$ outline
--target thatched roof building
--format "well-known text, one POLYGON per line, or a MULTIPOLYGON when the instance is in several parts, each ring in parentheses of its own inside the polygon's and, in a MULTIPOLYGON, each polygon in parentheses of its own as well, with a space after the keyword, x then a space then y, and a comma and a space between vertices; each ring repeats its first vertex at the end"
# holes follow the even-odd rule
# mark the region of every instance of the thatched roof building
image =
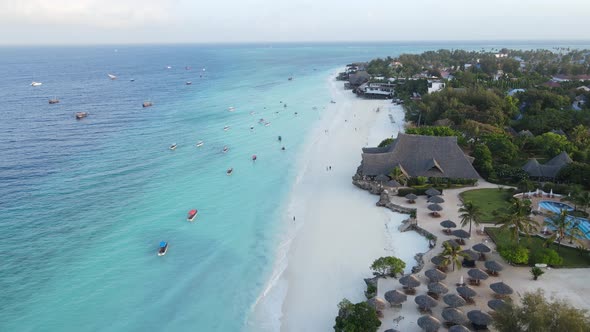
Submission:
POLYGON ((555 178, 558 174, 561 169, 567 165, 573 162, 566 152, 562 152, 556 156, 546 163, 541 165, 535 158, 529 160, 522 168, 530 177, 537 178, 555 178))
POLYGON ((380 148, 363 148, 361 169, 362 175, 375 176, 382 174, 390 174, 397 166, 406 176, 413 177, 419 176, 449 178, 480 179, 479 175, 472 166, 470 161, 457 144, 457 137, 444 137, 413 135, 399 133, 393 143, 388 146, 380 148))

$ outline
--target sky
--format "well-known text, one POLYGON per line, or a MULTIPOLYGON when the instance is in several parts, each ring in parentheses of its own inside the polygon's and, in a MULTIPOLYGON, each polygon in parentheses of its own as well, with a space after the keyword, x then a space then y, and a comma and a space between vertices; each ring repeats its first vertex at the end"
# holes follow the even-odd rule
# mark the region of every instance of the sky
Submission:
POLYGON ((585 0, 335 0, 90 0, 0 0, 0 44, 117 44, 140 43, 201 43, 385 41, 553 40, 588 40, 590 28, 590 1, 585 0))

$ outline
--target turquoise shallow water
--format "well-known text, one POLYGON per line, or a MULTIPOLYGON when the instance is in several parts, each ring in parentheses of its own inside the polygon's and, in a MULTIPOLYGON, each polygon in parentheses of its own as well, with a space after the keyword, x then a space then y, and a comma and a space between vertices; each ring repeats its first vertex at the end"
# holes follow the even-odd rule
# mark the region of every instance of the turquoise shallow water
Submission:
MULTIPOLYGON (((295 166, 304 137, 329 101, 326 79, 333 69, 351 61, 460 45, 425 44, 391 45, 265 45, 0 48, 0 101, 0 278, 0 331, 144 331, 148 330, 191 331, 241 331, 253 304, 268 280, 285 214, 285 198, 297 172, 295 166), (157 258, 156 251, 160 240, 170 241, 168 255, 157 258), (200 210, 196 223, 186 223, 186 212, 194 207, 200 210), (91 113, 87 118, 77 122, 72 115, 79 110, 91 113), (143 110, 142 101, 153 100, 154 106, 143 110), (49 106, 47 99, 56 96, 61 103, 49 106), (269 127, 258 124, 259 117, 271 122, 269 127), (228 167, 235 168, 232 177, 224 175, 228 167), (43 82, 41 87, 30 87, 32 80, 43 82), (118 75, 117 81, 108 80, 106 73, 118 75), (178 143, 177 151, 167 149, 171 143, 178 143), (194 145, 199 139, 206 142, 200 149, 194 145), (225 155, 221 151, 225 144, 231 149, 225 155), (251 154, 259 156, 256 163, 251 162, 251 154), (226 111, 232 105, 236 112, 226 111)), ((489 45, 466 45, 476 50, 489 45)))

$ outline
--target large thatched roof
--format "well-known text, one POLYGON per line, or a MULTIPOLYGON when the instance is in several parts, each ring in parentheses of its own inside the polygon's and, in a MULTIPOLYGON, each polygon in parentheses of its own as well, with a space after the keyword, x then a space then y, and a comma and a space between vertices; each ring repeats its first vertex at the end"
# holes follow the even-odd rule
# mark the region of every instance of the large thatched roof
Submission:
POLYGON ((446 279, 447 275, 443 272, 437 269, 430 269, 426 271, 425 272, 425 276, 428 277, 431 282, 437 282, 446 279))
POLYGON ((407 295, 397 290, 389 290, 391 291, 387 291, 384 295, 386 301, 387 300, 390 304, 394 305, 398 305, 406 301, 407 299, 407 295))
POLYGON ((420 327, 426 332, 437 332, 441 325, 441 322, 437 319, 429 315, 425 315, 425 316, 420 317, 417 322, 419 327, 420 327))
POLYGON ((423 308, 427 308, 427 309, 435 307, 437 305, 437 301, 433 298, 427 295, 419 295, 415 297, 415 302, 419 307, 423 308))
POLYGON ((457 324, 464 324, 468 322, 469 321, 465 314, 460 310, 455 308, 444 308, 442 312, 442 316, 445 321, 451 322, 457 324))
POLYGON ((541 164, 535 159, 531 159, 521 168, 532 177, 545 178, 555 178, 561 169, 568 164, 573 162, 566 152, 562 152, 553 158, 545 164, 541 164))
POLYGON ((443 297, 443 300, 448 306, 453 307, 460 307, 466 305, 466 301, 461 297, 455 294, 448 294, 443 297))
POLYGON ((349 84, 358 86, 368 81, 370 77, 370 75, 365 71, 356 71, 358 72, 349 75, 349 84))
POLYGON ((420 176, 433 177, 477 179, 481 178, 457 144, 457 137, 447 137, 412 135, 399 133, 394 142, 387 147, 382 149, 368 148, 363 149, 361 171, 363 175, 374 176, 380 174, 389 174, 395 167, 400 166, 412 177, 420 176))
POLYGON ((495 261, 486 261, 484 264, 485 268, 491 271, 497 272, 503 270, 503 266, 495 261))

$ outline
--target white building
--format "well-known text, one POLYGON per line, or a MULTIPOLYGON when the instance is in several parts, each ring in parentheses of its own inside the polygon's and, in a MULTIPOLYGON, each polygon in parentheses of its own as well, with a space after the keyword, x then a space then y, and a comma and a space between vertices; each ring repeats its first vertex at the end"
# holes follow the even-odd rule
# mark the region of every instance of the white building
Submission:
POLYGON ((441 82, 429 82, 428 90, 428 94, 430 94, 441 90, 445 87, 445 83, 441 82))

